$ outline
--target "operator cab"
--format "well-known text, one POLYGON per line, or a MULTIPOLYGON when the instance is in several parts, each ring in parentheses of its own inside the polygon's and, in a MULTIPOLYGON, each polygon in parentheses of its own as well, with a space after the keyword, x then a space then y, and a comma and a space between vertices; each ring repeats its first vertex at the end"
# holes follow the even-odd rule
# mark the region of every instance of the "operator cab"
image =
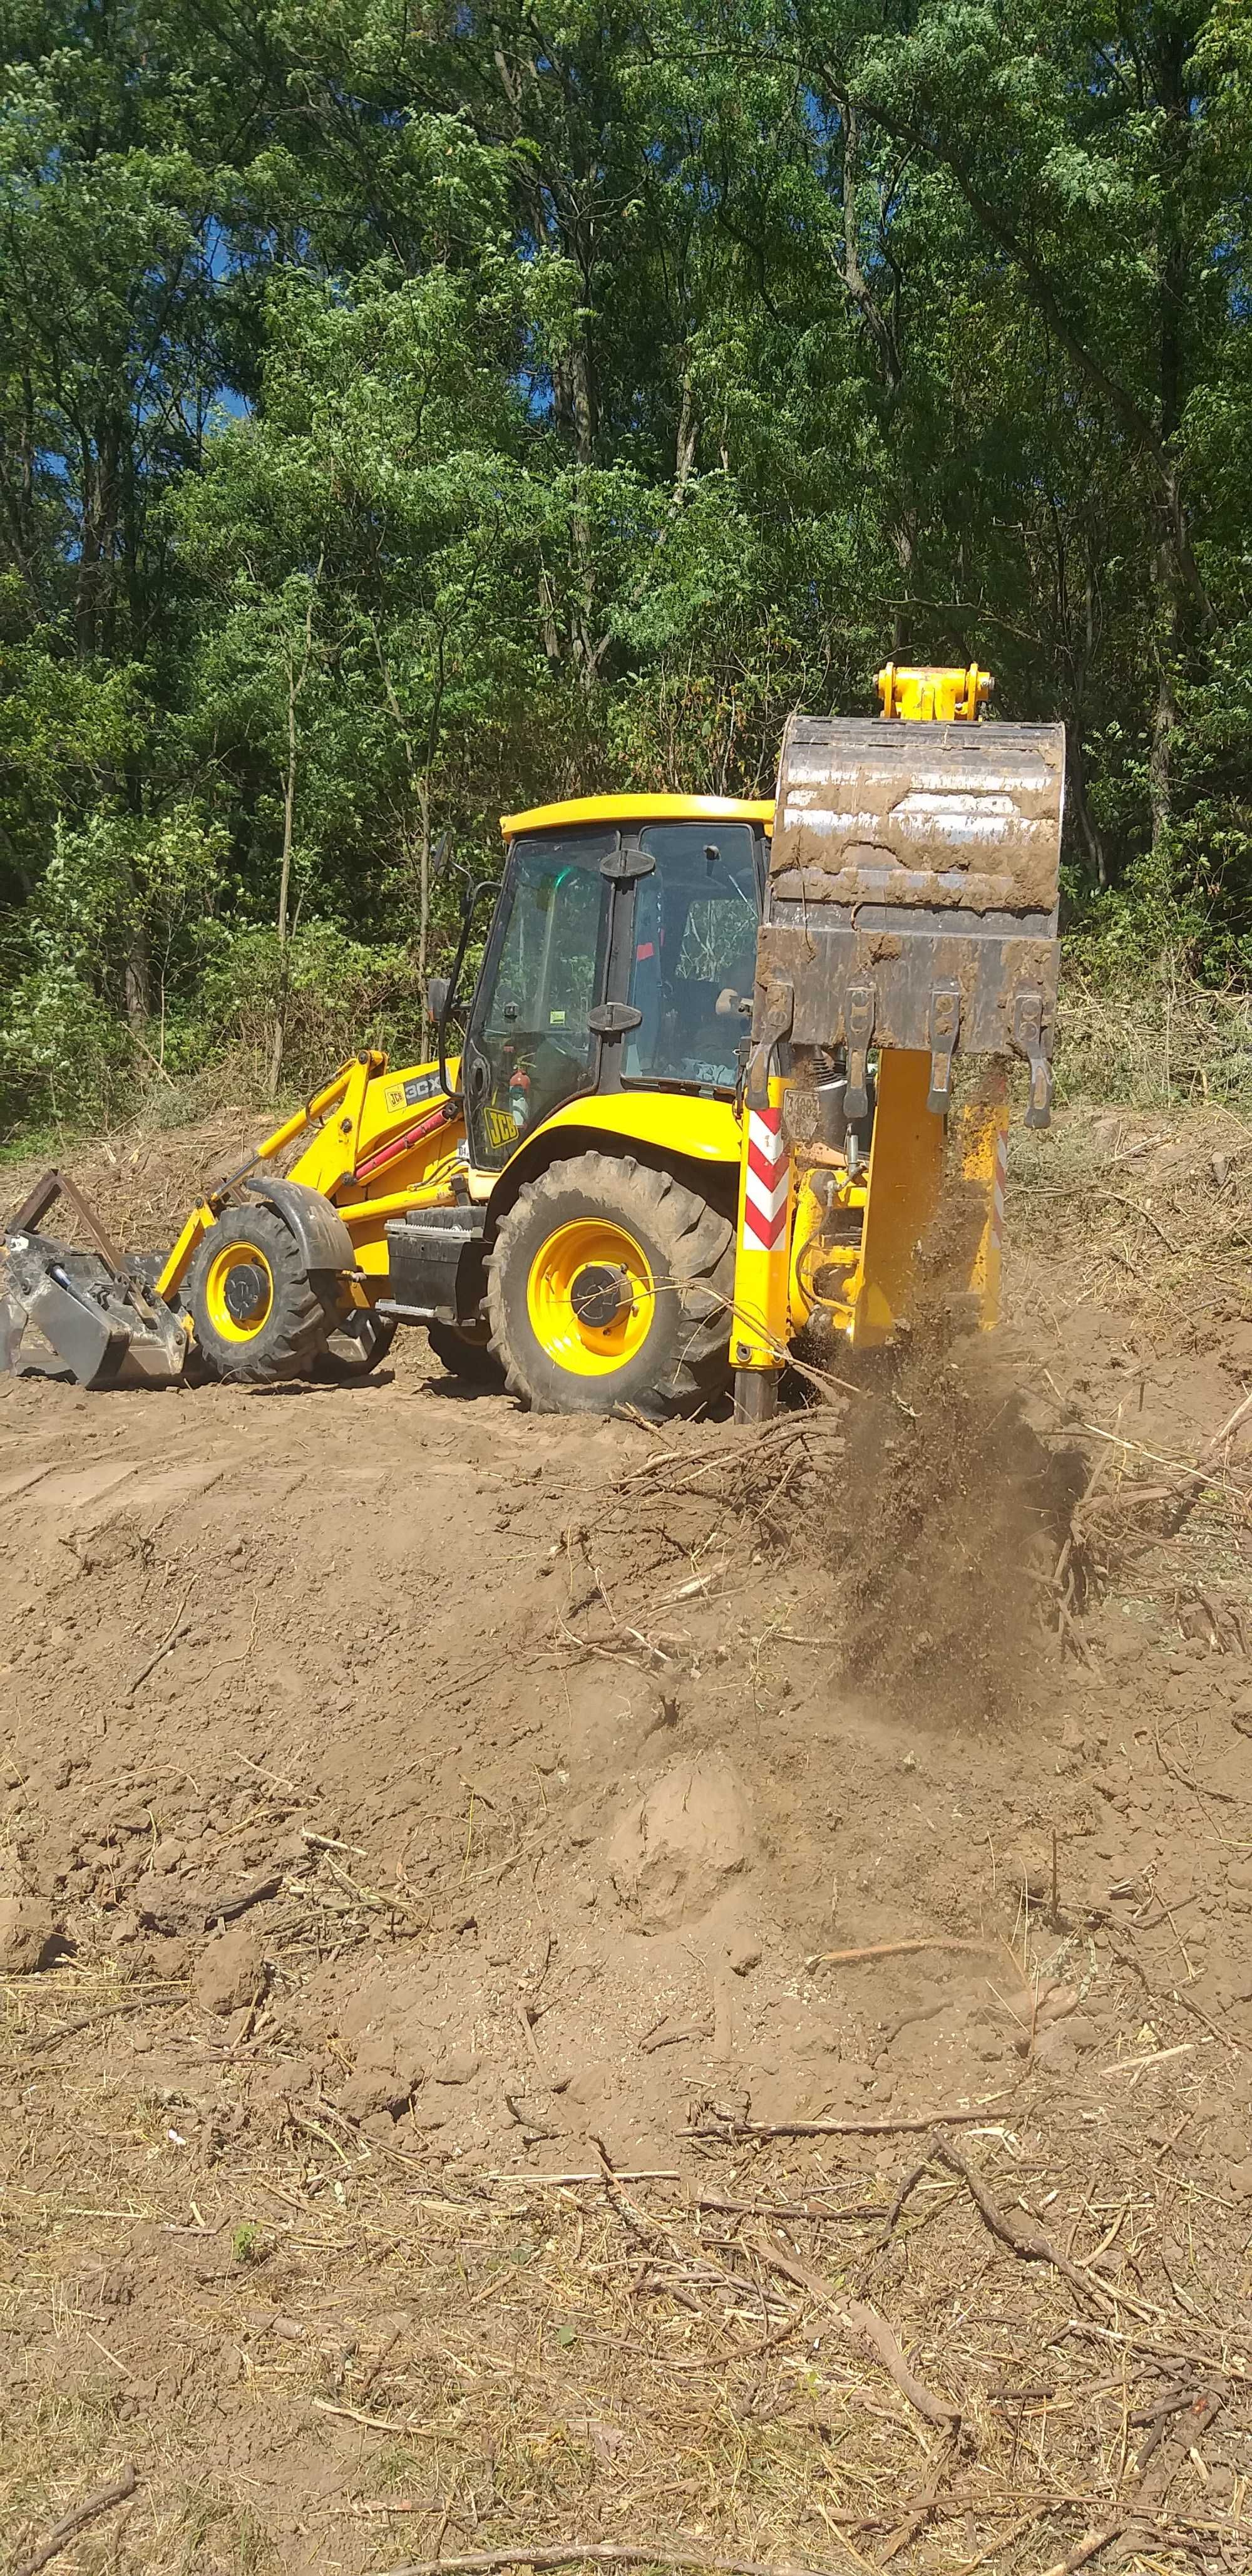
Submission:
POLYGON ((751 1008, 771 804, 722 798, 589 798, 506 818, 507 853, 503 889, 473 1000, 462 1060, 471 1161, 477 1169, 500 1170, 532 1129, 574 1096, 639 1088, 734 1097, 751 1008))

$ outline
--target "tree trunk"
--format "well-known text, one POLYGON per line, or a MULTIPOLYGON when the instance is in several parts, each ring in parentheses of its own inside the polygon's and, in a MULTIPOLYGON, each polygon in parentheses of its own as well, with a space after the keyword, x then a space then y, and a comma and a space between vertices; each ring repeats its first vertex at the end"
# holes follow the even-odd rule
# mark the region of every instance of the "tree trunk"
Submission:
POLYGON ((127 1021, 132 1031, 143 1026, 150 1014, 149 963, 147 940, 143 930, 136 930, 124 968, 124 1002, 127 1021))
POLYGON ((430 899, 430 863, 431 849, 429 775, 424 771, 416 781, 419 830, 418 856, 419 866, 419 910, 417 968, 423 1040, 430 1020, 428 1001, 428 954, 430 899))
MULTIPOLYGON (((581 500, 581 493, 572 514, 571 525, 578 576, 578 605, 573 623, 581 682, 588 695, 594 689, 605 644, 595 638, 596 571, 590 523, 581 500)), ((570 370, 574 432, 579 478, 591 467, 594 452, 593 419, 589 361, 581 329, 572 349, 570 370)))
POLYGON ((269 1076, 270 1097, 277 1097, 284 1055, 290 968, 290 896, 293 859, 298 746, 297 705, 310 671, 312 652, 312 627, 315 598, 325 562, 322 554, 307 598, 301 658, 298 669, 293 645, 289 636, 286 645, 287 689, 287 753, 283 783, 283 830, 277 922, 279 957, 278 986, 272 1036, 269 1076))
POLYGON ((693 401, 689 365, 684 361, 681 383, 680 411, 676 439, 674 494, 675 505, 681 504, 695 464, 699 432, 693 401))
POLYGON ((1084 750, 1080 723, 1074 718, 1067 724, 1067 786, 1070 810, 1077 838, 1086 863, 1102 889, 1108 882, 1106 860, 1102 838, 1093 818, 1088 800, 1084 750))
POLYGON ((289 912, 297 770, 297 702, 299 691, 294 654, 288 649, 288 735, 283 801, 283 831, 277 919, 279 970, 269 1069, 270 1098, 277 1098, 284 1054, 286 1013, 289 979, 289 912))
POLYGON ((1172 819, 1172 762, 1173 744, 1178 722, 1178 709, 1174 686, 1174 665, 1170 648, 1176 640, 1172 634, 1160 647, 1156 698, 1152 723, 1149 758, 1149 786, 1152 845, 1154 852, 1172 819))
POLYGON ((1157 248, 1157 353, 1160 438, 1170 460, 1162 491, 1163 540, 1157 554, 1158 622, 1158 677, 1148 765, 1153 849, 1172 819, 1174 744, 1180 718, 1175 687, 1195 624, 1194 603, 1189 594, 1195 575, 1186 507, 1173 455, 1183 404, 1183 355, 1181 329, 1188 284, 1182 196, 1191 137, 1186 82, 1187 39, 1179 24, 1166 24, 1156 52, 1156 85, 1164 114, 1160 137, 1160 183, 1157 248))

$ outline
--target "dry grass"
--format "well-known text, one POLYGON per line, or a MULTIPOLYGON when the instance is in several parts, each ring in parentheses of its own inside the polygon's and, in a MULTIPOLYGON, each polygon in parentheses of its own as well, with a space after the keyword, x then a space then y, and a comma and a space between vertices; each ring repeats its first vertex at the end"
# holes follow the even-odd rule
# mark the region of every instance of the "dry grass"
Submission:
POLYGON ((963 2184, 939 2166, 925 2172, 893 2227, 887 2212, 917 2143, 710 2148, 696 2182, 544 2187, 529 2172, 446 2192, 415 2157, 291 2132, 272 2157, 209 2161, 192 2175, 160 2142, 178 2117, 98 2049, 64 2087, 31 2089, 27 2146, 9 2195, 9 2329, 30 2337, 30 2375, 14 2390, 1 2501, 9 2527, 33 2531, 132 2454, 140 2458, 141 2495, 112 2528, 77 2543, 80 2568, 259 2570, 269 2565, 277 2505, 286 2564, 373 2566, 460 2551, 597 2540, 682 2545, 736 2558, 940 2570, 1047 2568, 1092 2528, 1132 2519, 1139 2566, 1245 2565, 1250 2537, 1247 2366, 1233 2321, 1249 2287, 1224 2205, 1189 2176, 1177 2145, 1213 2041, 1178 2016, 1191 2051, 1091 2085, 1089 2101, 1051 2118, 1044 2097, 961 2138, 1011 2226, 1037 2210, 1055 2242, 1071 2247, 1075 2277, 1017 2256, 987 2230, 963 2184), (181 2284, 178 2352, 161 2354, 155 2388, 115 2351, 122 2272, 139 2240, 161 2244, 181 2284), (872 2302, 898 2339, 918 2380, 960 2416, 950 2432, 935 2430, 840 2318, 848 2296, 872 2302), (1169 2496, 1144 2500, 1134 2484, 1152 2430, 1168 2440, 1169 2496), (307 2551, 297 2559, 279 2500, 285 2451, 299 2472, 291 2510, 307 2551), (310 2451, 335 2464, 333 2478, 309 2481, 310 2451), (219 2457, 223 2387, 231 2415, 226 2460, 219 2457))
POLYGON ((1177 1329, 1180 1314, 1201 1330, 1205 1316, 1250 1313, 1248 1252, 1252 1244, 1252 1125, 1232 1109, 1175 1108, 1152 1118, 1141 1111, 1075 1110, 1060 1114, 1052 1129, 1039 1137, 1015 1128, 1011 1143, 1008 1214, 1012 1314, 1047 1313, 1051 1278, 1082 1276, 1081 1298, 1097 1311, 1116 1311, 1177 1329))
POLYGON ((1063 972, 1057 1036, 1057 1059, 1062 1098, 1069 1104, 1093 1101, 1168 1112, 1198 1106, 1227 1106, 1245 1114, 1252 1106, 1252 996, 1215 991, 1165 971, 1116 991, 1085 985, 1073 972, 1063 972))

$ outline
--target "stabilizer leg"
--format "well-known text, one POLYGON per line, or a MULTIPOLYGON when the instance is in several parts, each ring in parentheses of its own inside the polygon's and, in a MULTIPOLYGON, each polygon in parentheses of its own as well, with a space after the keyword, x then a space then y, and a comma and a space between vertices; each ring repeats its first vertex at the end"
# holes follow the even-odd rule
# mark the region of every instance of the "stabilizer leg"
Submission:
POLYGON ((739 1422, 757 1423, 769 1420, 776 1411, 780 1370, 766 1367, 736 1369, 734 1395, 735 1417, 739 1422))

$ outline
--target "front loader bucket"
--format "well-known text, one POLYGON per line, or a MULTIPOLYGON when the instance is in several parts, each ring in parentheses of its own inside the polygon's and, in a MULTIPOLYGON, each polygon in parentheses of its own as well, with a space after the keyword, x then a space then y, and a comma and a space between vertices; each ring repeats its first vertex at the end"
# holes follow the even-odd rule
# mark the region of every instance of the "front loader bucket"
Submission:
POLYGON ((178 1318, 147 1282, 137 1264, 124 1262, 114 1252, 85 1202, 63 1177, 50 1172, 18 1213, 3 1239, 6 1275, 0 1301, 0 1365, 15 1374, 64 1375, 87 1388, 172 1383, 182 1375, 188 1343, 178 1318), (38 1232, 37 1220, 61 1194, 71 1199, 102 1249, 89 1253, 38 1232), (27 1325, 33 1326, 56 1355, 52 1363, 35 1348, 23 1348, 27 1325))
POLYGON ((188 1344, 178 1317, 139 1279, 110 1273, 101 1258, 40 1235, 15 1233, 6 1237, 7 1293, 0 1302, 0 1361, 15 1374, 67 1374, 85 1388, 173 1383, 182 1373, 188 1344), (62 1365, 58 1371, 22 1342, 28 1323, 42 1335, 62 1365))

